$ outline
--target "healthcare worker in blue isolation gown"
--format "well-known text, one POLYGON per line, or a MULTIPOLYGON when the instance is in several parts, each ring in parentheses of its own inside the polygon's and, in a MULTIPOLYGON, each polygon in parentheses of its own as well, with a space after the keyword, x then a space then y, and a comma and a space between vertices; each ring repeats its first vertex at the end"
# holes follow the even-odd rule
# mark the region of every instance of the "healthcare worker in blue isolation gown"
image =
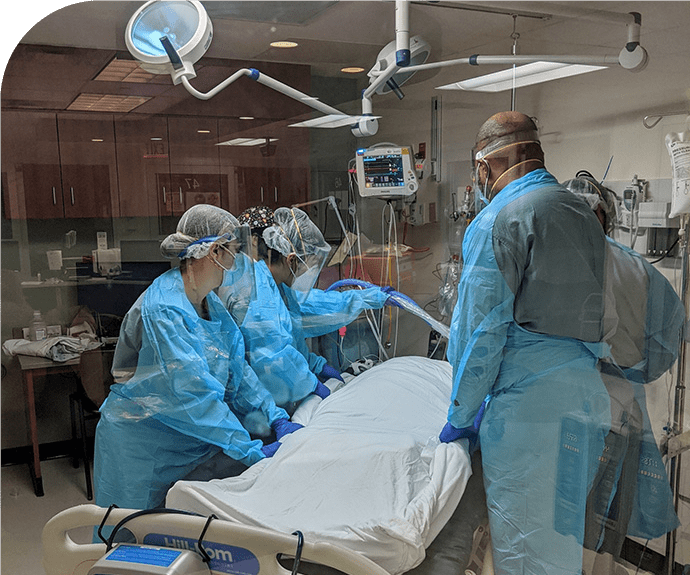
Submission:
MULTIPOLYGON (((660 272, 641 255, 608 237, 607 242, 607 275, 616 309, 617 324, 606 336, 615 365, 602 362, 601 374, 611 400, 611 425, 594 482, 588 494, 584 546, 618 559, 626 536, 652 540, 679 526, 673 503, 673 496, 663 460, 653 434, 646 406, 644 384, 653 382, 672 366, 677 358, 685 315, 683 304, 673 288, 660 272)), ((586 171, 580 171, 575 178, 562 183, 566 188, 587 202, 598 218, 607 236, 612 236, 617 215, 615 194, 586 171)))
POLYGON ((225 282, 253 285, 253 280, 245 282, 243 276, 252 273, 253 265, 242 265, 250 258, 240 250, 248 244, 248 228, 240 225, 233 215, 215 206, 195 205, 183 214, 174 233, 162 241, 161 252, 167 258, 180 258, 180 266, 162 274, 147 288, 139 302, 140 341, 134 375, 125 383, 113 385, 102 407, 96 434, 94 471, 96 503, 104 507, 111 505, 140 509, 161 506, 170 486, 221 451, 230 460, 249 466, 273 454, 281 443, 265 445, 259 440, 253 440, 237 418, 258 411, 273 427, 278 438, 300 427, 289 422, 287 413, 278 407, 246 362, 241 332, 213 290, 225 282))
POLYGON ((303 211, 297 208, 278 208, 275 212, 264 206, 256 206, 240 214, 239 219, 251 226, 255 260, 256 298, 246 309, 236 303, 237 298, 233 286, 224 286, 217 291, 238 322, 244 336, 251 365, 278 405, 292 412, 297 404, 312 393, 324 398, 330 394, 329 386, 324 385, 329 379, 342 380, 341 372, 326 363, 326 359, 310 351, 305 338, 317 336, 332 332, 354 320, 364 309, 381 309, 391 297, 378 288, 340 292, 324 292, 313 287, 331 249, 318 228, 303 211))
POLYGON ((581 574, 588 494, 596 478, 612 423, 612 403, 601 373, 620 370, 611 354, 611 338, 619 322, 609 244, 600 223, 589 205, 563 187, 544 167, 544 157, 534 120, 518 112, 503 112, 490 117, 479 130, 473 152, 476 191, 487 204, 468 227, 463 243, 463 266, 449 339, 448 358, 453 368, 453 385, 447 424, 439 436, 445 443, 467 435, 482 407, 486 407, 478 430, 496 574, 581 574))

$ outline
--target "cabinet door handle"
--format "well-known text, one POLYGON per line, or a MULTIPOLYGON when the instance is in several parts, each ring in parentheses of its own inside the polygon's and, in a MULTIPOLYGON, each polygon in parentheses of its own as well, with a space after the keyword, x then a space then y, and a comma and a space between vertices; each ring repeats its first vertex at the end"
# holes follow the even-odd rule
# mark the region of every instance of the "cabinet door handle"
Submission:
POLYGON ((278 192, 277 187, 274 187, 274 200, 277 205, 278 199, 278 192))
POLYGON ((70 187, 71 200, 71 204, 73 205, 75 204, 75 200, 74 191, 73 187, 70 187))
POLYGON ((163 195, 163 203, 165 204, 167 203, 166 194, 166 190, 165 186, 162 187, 163 195))
POLYGON ((264 190, 262 185, 260 189, 261 195, 261 202, 263 205, 264 199, 264 190))
POLYGON ((182 207, 183 203, 183 194, 182 187, 179 187, 179 198, 180 204, 182 207))
POLYGON ((56 188, 54 187, 52 187, 52 194, 53 204, 56 205, 57 205, 56 196, 56 188))

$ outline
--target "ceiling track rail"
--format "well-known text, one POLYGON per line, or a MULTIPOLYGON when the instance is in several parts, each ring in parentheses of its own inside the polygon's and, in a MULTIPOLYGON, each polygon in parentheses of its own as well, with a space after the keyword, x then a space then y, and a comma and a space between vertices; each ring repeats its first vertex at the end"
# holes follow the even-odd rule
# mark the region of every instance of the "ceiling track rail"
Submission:
POLYGON ((526 11, 518 9, 509 9, 482 5, 468 4, 457 2, 438 2, 430 1, 412 0, 411 4, 442 8, 494 14, 510 16, 518 16, 524 18, 528 18, 540 20, 549 20, 554 17, 550 14, 526 11))

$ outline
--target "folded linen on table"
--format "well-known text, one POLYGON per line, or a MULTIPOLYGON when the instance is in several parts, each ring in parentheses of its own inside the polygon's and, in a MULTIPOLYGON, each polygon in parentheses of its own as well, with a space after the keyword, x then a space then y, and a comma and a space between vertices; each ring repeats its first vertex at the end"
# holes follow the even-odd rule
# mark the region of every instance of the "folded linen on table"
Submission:
POLYGON ((97 348, 101 346, 101 342, 90 339, 66 336, 56 336, 38 341, 30 341, 23 339, 9 339, 4 342, 2 346, 4 352, 9 355, 19 355, 17 354, 45 357, 57 362, 63 362, 77 358, 85 351, 97 348))

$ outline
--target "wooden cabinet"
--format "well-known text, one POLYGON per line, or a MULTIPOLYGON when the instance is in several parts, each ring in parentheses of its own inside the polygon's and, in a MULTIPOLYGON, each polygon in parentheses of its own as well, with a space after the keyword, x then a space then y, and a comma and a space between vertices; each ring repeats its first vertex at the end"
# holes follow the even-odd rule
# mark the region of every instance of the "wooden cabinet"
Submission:
POLYGON ((74 116, 61 117, 55 114, 28 112, 3 112, 2 155, 3 169, 8 173, 8 189, 9 217, 33 219, 80 218, 109 218, 116 214, 112 208, 117 182, 112 116, 87 118, 74 116))
POLYGON ((115 149, 114 120, 112 115, 58 114, 57 120, 62 182, 62 193, 65 218, 109 218, 119 214, 117 168, 115 149))
POLYGON ((17 219, 31 218, 46 219, 64 216, 56 114, 50 113, 2 111, 2 170, 7 173, 6 214, 8 218, 17 219))
POLYGON ((238 213, 251 206, 264 205, 273 208, 301 203, 309 199, 310 172, 309 167, 309 132, 305 129, 288 128, 287 122, 269 122, 259 125, 243 124, 236 120, 219 120, 220 140, 231 141, 240 138, 253 138, 270 142, 249 146, 220 145, 220 172, 229 174, 231 188, 234 189, 235 207, 238 213))
POLYGON ((236 215, 248 207, 263 204, 275 208, 309 200, 309 130, 287 128, 285 121, 242 122, 236 119, 189 117, 86 114, 4 111, 2 121, 2 165, 7 178, 3 209, 8 218, 48 219, 75 218, 153 217, 160 220, 159 233, 169 233, 185 210, 198 203, 217 205, 236 215), (276 138, 269 155, 264 146, 226 146, 219 143, 235 137, 255 137, 276 138))
POLYGON ((167 117, 133 116, 115 118, 115 132, 119 186, 119 204, 120 214, 125 217, 154 217, 159 215, 159 196, 167 182, 160 180, 160 176, 167 177, 170 172, 167 117))
POLYGON ((64 217, 64 208, 62 190, 60 164, 22 164, 18 165, 18 171, 21 176, 23 184, 25 207, 25 217, 29 219, 51 219, 64 217))
POLYGON ((167 185, 164 194, 159 194, 159 209, 161 214, 178 216, 195 204, 206 203, 228 209, 228 193, 227 176, 220 173, 219 167, 218 134, 218 121, 214 118, 197 117, 185 118, 168 117, 170 155, 170 177, 164 181, 167 185))
POLYGON ((306 201, 309 193, 309 170, 305 168, 275 168, 238 167, 238 197, 241 211, 251 206, 264 205, 273 208, 288 206, 306 201))

